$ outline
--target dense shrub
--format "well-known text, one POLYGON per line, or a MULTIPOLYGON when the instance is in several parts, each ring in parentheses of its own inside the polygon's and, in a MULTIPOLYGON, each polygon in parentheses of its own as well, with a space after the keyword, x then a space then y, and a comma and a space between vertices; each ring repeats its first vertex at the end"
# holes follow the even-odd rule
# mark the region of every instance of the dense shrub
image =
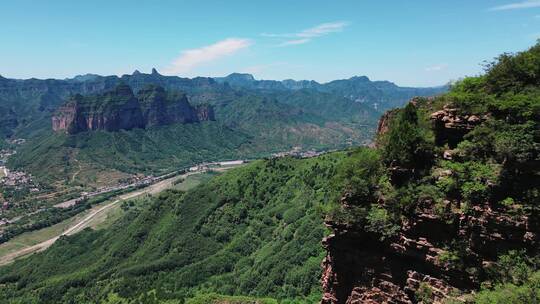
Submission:
POLYGON ((429 165, 433 157, 433 138, 430 133, 430 130, 423 128, 419 125, 419 119, 416 107, 410 102, 403 110, 399 112, 396 118, 392 120, 390 129, 383 139, 383 146, 382 153, 384 162, 392 166, 397 166, 409 168, 421 168, 429 165))

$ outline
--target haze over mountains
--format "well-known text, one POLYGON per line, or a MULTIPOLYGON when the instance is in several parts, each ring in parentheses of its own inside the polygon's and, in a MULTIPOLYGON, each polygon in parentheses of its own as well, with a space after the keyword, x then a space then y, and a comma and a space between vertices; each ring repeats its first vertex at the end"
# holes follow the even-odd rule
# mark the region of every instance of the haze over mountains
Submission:
MULTIPOLYGON (((190 164, 203 159, 191 151, 167 165, 163 162, 173 155, 206 146, 206 156, 215 159, 225 156, 229 158, 257 156, 298 147, 302 149, 333 149, 354 144, 367 144, 372 136, 381 111, 404 104, 412 96, 431 96, 445 91, 448 87, 428 88, 403 88, 386 81, 371 81, 366 77, 359 77, 322 84, 312 81, 293 81, 255 80, 252 75, 235 73, 223 78, 198 77, 193 79, 161 75, 154 68, 149 75, 136 71, 130 75, 117 76, 81 75, 70 79, 22 80, 0 78, 0 112, 5 113, 0 120, 0 135, 4 138, 25 138, 28 143, 18 148, 18 153, 8 161, 8 166, 31 173, 39 179, 49 182, 61 180, 79 171, 81 164, 86 168, 85 173, 111 169, 126 173, 171 169, 175 166, 190 164), (171 128, 179 128, 189 128, 180 137, 205 138, 210 142, 229 142, 219 147, 230 149, 230 153, 207 144, 181 141, 178 132, 170 133, 171 128), (130 149, 122 148, 122 158, 114 157, 112 153, 120 152, 115 146, 107 144, 105 138, 123 136, 130 149), (186 122, 209 122, 187 126, 186 122), (205 128, 212 128, 203 135, 199 133, 205 128), (106 132, 94 134, 92 130, 106 132), (123 130, 116 134, 107 132, 123 130), (38 168, 51 168, 45 171, 38 168)), ((75 177, 84 184, 90 182, 84 173, 75 177)))
POLYGON ((448 87, 426 88, 403 88, 386 81, 371 81, 366 77, 354 77, 347 80, 338 80, 325 84, 320 84, 314 81, 301 81, 287 80, 283 81, 265 80, 255 80, 252 75, 235 73, 223 78, 211 78, 199 77, 191 79, 172 76, 162 76, 154 68, 150 74, 146 74, 135 71, 132 75, 114 76, 101 76, 93 74, 80 75, 70 79, 61 80, 53 79, 40 80, 36 79, 21 80, 7 79, 0 76, 0 111, 5 114, 0 122, 0 134, 11 136, 16 129, 24 130, 26 121, 42 118, 59 107, 70 95, 79 94, 91 94, 103 92, 113 89, 120 82, 128 84, 135 93, 148 84, 158 85, 168 90, 179 90, 188 94, 190 101, 194 103, 215 102, 229 100, 242 93, 242 89, 256 90, 262 93, 292 91, 307 89, 330 94, 370 105, 376 110, 381 111, 401 105, 414 96, 431 96, 445 91, 448 87))
POLYGON ((312 89, 321 92, 330 93, 347 98, 353 101, 367 104, 371 106, 376 110, 383 112, 388 109, 401 106, 411 98, 417 96, 433 96, 439 94, 448 90, 448 86, 424 88, 400 87, 389 81, 372 81, 366 76, 355 76, 348 79, 336 80, 322 84, 312 80, 302 80, 298 81, 290 79, 281 81, 271 80, 257 80, 250 74, 233 73, 225 77, 213 78, 219 82, 227 83, 234 87, 264 90, 291 90, 312 89))

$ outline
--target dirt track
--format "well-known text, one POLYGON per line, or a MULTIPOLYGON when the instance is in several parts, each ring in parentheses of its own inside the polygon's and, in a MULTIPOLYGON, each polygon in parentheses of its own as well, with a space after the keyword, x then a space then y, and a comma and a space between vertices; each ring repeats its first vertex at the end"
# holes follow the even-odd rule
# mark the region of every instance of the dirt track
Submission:
POLYGON ((121 195, 116 200, 105 205, 91 212, 73 225, 58 235, 40 243, 10 253, 0 258, 0 265, 4 265, 12 262, 16 259, 33 253, 43 251, 49 247, 62 236, 71 235, 80 231, 87 227, 89 222, 97 215, 105 211, 121 201, 145 194, 154 194, 162 191, 171 186, 173 181, 181 178, 185 178, 191 175, 200 173, 202 172, 190 172, 185 174, 160 181, 145 188, 121 195))

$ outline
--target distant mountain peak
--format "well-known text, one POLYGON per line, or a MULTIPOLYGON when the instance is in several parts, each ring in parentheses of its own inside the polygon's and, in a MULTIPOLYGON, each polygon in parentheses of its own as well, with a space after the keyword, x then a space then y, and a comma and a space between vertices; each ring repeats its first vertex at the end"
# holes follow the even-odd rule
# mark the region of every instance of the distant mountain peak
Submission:
POLYGON ((364 75, 365 76, 354 76, 350 78, 350 80, 361 81, 365 82, 369 82, 371 81, 368 77, 364 75))
MULTIPOLYGON (((72 78, 71 80, 77 81, 80 82, 90 81, 95 80, 102 76, 95 74, 88 73, 83 75, 78 75, 72 78)), ((67 79, 65 80, 69 80, 71 79, 67 79)))
POLYGON ((255 79, 253 75, 248 73, 232 73, 225 77, 227 79, 236 80, 251 81, 255 81, 255 79))
POLYGON ((140 71, 136 69, 137 70, 133 70, 135 71, 131 74, 134 75, 139 75, 142 73, 140 71))
POLYGON ((154 68, 152 68, 151 73, 153 75, 160 75, 156 69, 154 68))

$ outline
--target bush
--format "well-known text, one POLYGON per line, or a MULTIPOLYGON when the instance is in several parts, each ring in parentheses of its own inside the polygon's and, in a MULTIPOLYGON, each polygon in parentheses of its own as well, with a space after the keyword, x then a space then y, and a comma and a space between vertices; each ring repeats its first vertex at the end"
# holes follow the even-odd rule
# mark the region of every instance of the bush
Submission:
POLYGON ((384 162, 391 166, 398 166, 408 168, 424 168, 430 165, 433 158, 434 150, 433 136, 429 130, 421 127, 419 123, 418 113, 415 105, 409 103, 404 109, 400 111, 396 118, 391 121, 388 133, 384 135, 381 140, 382 144, 382 153, 384 162))
POLYGON ((419 287, 417 291, 416 290, 415 295, 419 303, 425 304, 429 304, 433 303, 433 292, 430 286, 426 283, 422 282, 419 287))
POLYGON ((376 205, 372 205, 370 210, 366 218, 367 219, 367 223, 365 227, 366 231, 374 232, 379 235, 381 240, 391 237, 396 235, 400 228, 400 226, 396 225, 393 221, 390 215, 387 210, 381 207, 376 205))
POLYGON ((528 50, 515 54, 504 53, 486 66, 486 87, 489 92, 499 95, 503 93, 510 92, 516 93, 531 87, 535 87, 540 86, 540 42, 528 50))
POLYGON ((344 160, 340 166, 333 182, 336 188, 342 189, 352 197, 357 204, 362 205, 368 205, 374 202, 379 181, 384 172, 378 151, 372 149, 360 148, 352 152, 348 158, 344 160))

